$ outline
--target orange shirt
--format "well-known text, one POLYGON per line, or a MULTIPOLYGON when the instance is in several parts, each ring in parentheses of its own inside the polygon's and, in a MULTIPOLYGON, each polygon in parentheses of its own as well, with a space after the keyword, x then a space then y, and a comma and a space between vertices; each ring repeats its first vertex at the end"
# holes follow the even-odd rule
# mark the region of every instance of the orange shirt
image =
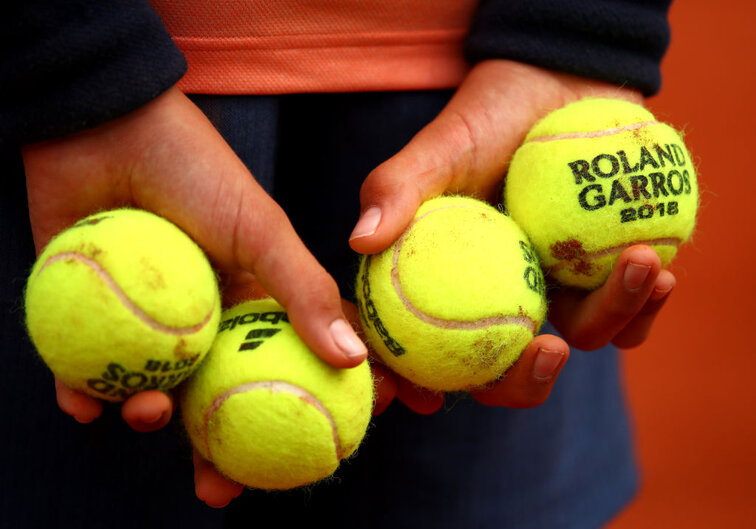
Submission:
POLYGON ((189 70, 178 86, 187 93, 244 94, 268 94, 306 92, 377 91, 452 88, 458 85, 468 69, 461 47, 478 0, 149 0, 189 63, 189 70))

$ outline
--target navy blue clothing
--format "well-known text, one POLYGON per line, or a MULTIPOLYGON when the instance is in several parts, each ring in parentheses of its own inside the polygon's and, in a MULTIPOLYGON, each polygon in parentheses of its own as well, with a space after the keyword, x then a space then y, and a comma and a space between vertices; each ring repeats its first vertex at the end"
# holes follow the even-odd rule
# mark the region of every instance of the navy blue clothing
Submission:
POLYGON ((661 87, 659 64, 669 44, 670 33, 667 15, 671 0, 535 0, 481 0, 467 40, 465 50, 468 60, 475 62, 489 58, 503 58, 624 86, 637 88, 646 96, 655 94, 661 87))

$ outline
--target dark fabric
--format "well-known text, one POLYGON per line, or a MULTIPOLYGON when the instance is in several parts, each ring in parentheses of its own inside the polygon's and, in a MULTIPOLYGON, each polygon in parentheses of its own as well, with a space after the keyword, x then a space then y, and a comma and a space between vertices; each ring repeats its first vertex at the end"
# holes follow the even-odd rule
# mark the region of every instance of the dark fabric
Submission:
POLYGON ((187 69, 184 57, 173 42, 147 0, 25 0, 3 3, 0 12, 0 143, 23 144, 59 136, 99 124, 127 113, 155 97, 177 82, 187 69))
POLYGON ((660 61, 669 44, 670 32, 667 14, 671 0, 482 0, 475 16, 465 47, 466 56, 472 63, 491 58, 503 58, 639 89, 646 95, 654 95, 661 87, 660 61))

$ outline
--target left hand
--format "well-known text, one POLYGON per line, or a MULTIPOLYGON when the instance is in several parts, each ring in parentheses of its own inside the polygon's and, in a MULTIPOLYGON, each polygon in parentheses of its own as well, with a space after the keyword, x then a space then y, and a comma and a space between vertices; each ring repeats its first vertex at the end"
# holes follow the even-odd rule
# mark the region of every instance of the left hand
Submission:
MULTIPOLYGON (((633 90, 506 60, 488 60, 474 66, 447 106, 400 151, 369 174, 361 189, 361 216, 351 236, 350 244, 355 251, 365 254, 379 253, 391 245, 411 221, 419 205, 426 200, 447 192, 474 196, 498 204, 501 180, 514 153, 533 124, 550 111, 587 96, 622 98, 641 104, 642 96, 633 90)), ((675 283, 674 275, 662 269, 656 253, 648 247, 637 246, 625 250, 619 258, 611 276, 603 286, 592 292, 562 289, 552 296, 549 318, 570 345, 587 350, 599 348, 611 342, 624 347, 638 345, 645 339, 658 312, 675 283)), ((556 336, 542 335, 536 337, 507 375, 491 388, 472 393, 483 404, 513 407, 537 406, 548 396, 555 377, 570 352, 566 343, 556 336), (549 363, 547 354, 540 356, 539 351, 563 354, 563 361, 550 361, 555 370, 547 388, 533 372, 549 363)), ((442 405, 443 395, 428 396, 424 391, 405 391, 406 383, 399 380, 397 394, 409 407, 423 413, 431 413, 442 405)))

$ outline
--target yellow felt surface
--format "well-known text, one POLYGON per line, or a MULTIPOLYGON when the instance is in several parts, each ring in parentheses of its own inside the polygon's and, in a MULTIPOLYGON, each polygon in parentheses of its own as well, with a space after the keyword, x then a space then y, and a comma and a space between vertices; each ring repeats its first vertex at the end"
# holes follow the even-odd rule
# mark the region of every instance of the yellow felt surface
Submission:
POLYGON ((31 338, 47 365, 70 387, 107 400, 122 400, 134 392, 146 389, 168 389, 178 384, 196 368, 213 341, 220 316, 219 294, 214 272, 198 246, 187 236, 167 221, 148 213, 136 210, 118 210, 91 216, 54 238, 41 254, 30 275, 25 298, 27 324, 31 338), (91 266, 73 257, 48 263, 48 259, 69 252, 82 254, 100 265, 134 305, 148 313, 146 321, 138 317, 91 266), (149 325, 150 320, 171 327, 167 330, 149 325))
POLYGON ((516 360, 533 336, 532 330, 504 319, 509 317, 530 316, 538 328, 545 317, 546 305, 542 290, 542 278, 537 261, 527 251, 527 238, 511 220, 491 206, 473 199, 460 197, 441 197, 427 202, 418 209, 415 219, 396 244, 383 253, 363 259, 358 277, 357 292, 363 327, 373 347, 387 365, 416 384, 435 390, 462 390, 474 388, 496 379, 516 360), (528 277, 536 289, 529 288, 528 277))
MULTIPOLYGON (((224 312, 216 341, 199 370, 187 381, 181 393, 181 406, 184 423, 194 446, 209 460, 213 460, 214 448, 207 443, 215 442, 207 437, 206 420, 215 413, 208 413, 216 399, 234 388, 257 382, 278 381, 297 386, 315 398, 333 417, 343 457, 347 457, 357 449, 365 433, 371 417, 373 398, 373 384, 370 369, 366 362, 352 369, 337 369, 322 361, 304 345, 288 322, 282 307, 273 300, 267 299, 242 303, 224 312)), ((332 469, 316 479, 324 478, 334 470, 331 460, 323 461, 323 451, 303 452, 281 446, 275 448, 277 455, 281 450, 296 456, 300 461, 292 462, 282 471, 280 483, 258 460, 236 459, 235 469, 225 468, 223 461, 214 461, 223 474, 245 475, 244 484, 252 487, 273 488, 287 488, 312 482, 312 471, 303 472, 298 481, 293 475, 293 468, 332 469)), ((245 417, 230 412, 226 402, 222 407, 224 420, 231 422, 245 421, 249 424, 265 422, 265 417, 279 415, 291 421, 291 428, 286 436, 273 436, 264 441, 266 446, 249 446, 250 453, 271 448, 276 444, 286 445, 305 441, 292 437, 310 429, 321 430, 320 426, 311 424, 308 416, 315 408, 308 404, 302 417, 281 409, 270 410, 251 406, 239 408, 245 417)), ((254 435, 245 435, 244 439, 224 440, 222 442, 257 443, 254 435)), ((332 454, 335 448, 331 437, 331 449, 327 453, 332 454)), ((279 401, 271 399, 271 406, 279 401)), ((321 442, 315 439, 306 442, 321 442)))
POLYGON ((562 283, 594 289, 604 282, 621 250, 634 243, 647 243, 656 249, 665 265, 672 259, 677 251, 674 245, 650 242, 671 238, 685 243, 693 232, 699 199, 695 166, 679 134, 670 126, 659 123, 617 132, 611 131, 630 125, 654 121, 653 116, 640 106, 614 100, 596 100, 579 101, 552 113, 536 125, 513 157, 505 183, 504 199, 507 210, 528 235, 546 269, 562 283), (603 131, 608 134, 596 137, 575 137, 568 134, 575 132, 590 134, 603 131))
POLYGON ((211 459, 226 476, 237 482, 260 489, 287 489, 315 482, 334 473, 339 463, 334 444, 331 425, 324 415, 298 397, 287 393, 273 393, 267 390, 259 389, 231 396, 210 418, 208 424, 208 445, 211 459))

